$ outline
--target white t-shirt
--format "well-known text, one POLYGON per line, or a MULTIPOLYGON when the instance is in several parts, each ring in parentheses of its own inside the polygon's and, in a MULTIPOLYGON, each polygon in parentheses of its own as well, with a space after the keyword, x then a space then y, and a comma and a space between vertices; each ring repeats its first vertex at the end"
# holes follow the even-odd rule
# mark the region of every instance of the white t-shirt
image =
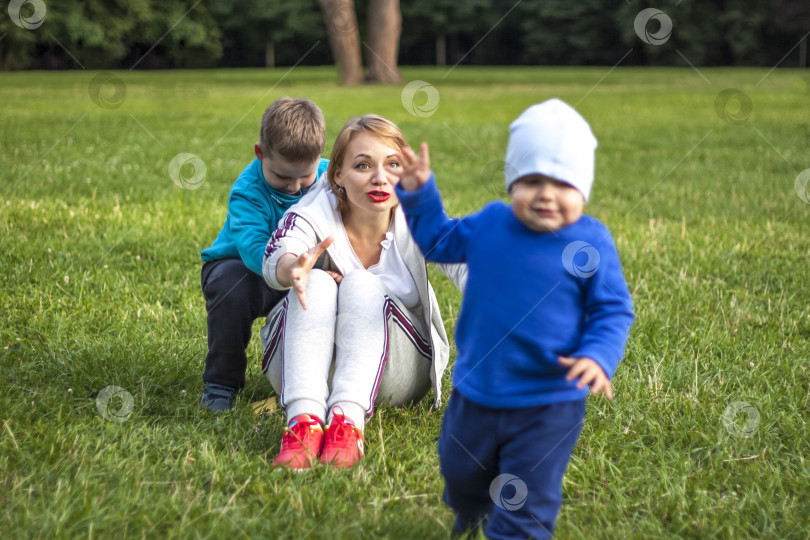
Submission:
MULTIPOLYGON (((381 243, 382 250, 379 262, 367 268, 369 272, 379 277, 388 290, 410 310, 415 310, 419 304, 419 298, 416 285, 401 256, 394 241, 394 235, 390 226, 385 238, 381 243)), ((335 248, 342 252, 342 260, 350 261, 353 270, 365 269, 352 247, 345 229, 341 220, 340 226, 342 237, 340 242, 335 241, 335 248)))

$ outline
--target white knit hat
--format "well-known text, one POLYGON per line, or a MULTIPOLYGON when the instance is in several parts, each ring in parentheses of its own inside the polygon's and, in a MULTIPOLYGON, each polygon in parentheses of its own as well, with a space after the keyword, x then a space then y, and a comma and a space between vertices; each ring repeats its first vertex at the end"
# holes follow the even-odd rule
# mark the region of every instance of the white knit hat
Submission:
POLYGON ((587 202, 594 177, 594 158, 597 142, 587 122, 576 110, 557 98, 529 107, 510 126, 510 135, 506 155, 505 173, 507 191, 518 178, 533 174, 541 174, 569 184, 579 190, 587 202))

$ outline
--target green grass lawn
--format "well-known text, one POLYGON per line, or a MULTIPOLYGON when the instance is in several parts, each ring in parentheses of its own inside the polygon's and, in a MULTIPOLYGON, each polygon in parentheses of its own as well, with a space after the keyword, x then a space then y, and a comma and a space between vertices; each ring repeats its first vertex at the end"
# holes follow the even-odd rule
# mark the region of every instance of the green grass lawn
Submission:
MULTIPOLYGON (((351 116, 374 111, 399 123, 410 143, 430 142, 432 162, 450 214, 467 214, 504 193, 502 167, 510 121, 529 105, 557 95, 573 105, 588 119, 599 141, 596 183, 587 209, 613 231, 636 307, 637 320, 615 379, 616 400, 589 399, 586 424, 566 476, 558 538, 807 538, 810 534, 810 317, 809 206, 793 188, 798 174, 810 166, 810 74, 797 70, 735 69, 512 68, 460 69, 402 69, 405 81, 424 80, 434 86, 439 107, 420 116, 408 112, 399 86, 338 87, 333 69, 119 72, 98 92, 97 72, 7 73, 0 76, 0 260, 5 273, 0 298, 0 531, 3 537, 182 538, 447 538, 453 517, 442 501, 436 442, 442 417, 424 402, 406 409, 381 409, 366 425, 367 458, 348 472, 319 467, 305 474, 271 471, 285 421, 280 413, 255 417, 249 405, 273 393, 260 370, 258 335, 254 335, 247 385, 233 412, 216 417, 198 410, 206 337, 199 251, 211 244, 225 218, 228 188, 252 157, 262 111, 273 99, 286 95, 311 97, 325 110, 328 131, 327 154, 342 124, 351 116), (197 154, 207 167, 199 189, 182 189, 169 177, 168 164, 179 153, 197 154), (97 410, 97 395, 112 384, 132 394, 132 415, 123 422, 107 421, 97 410), (725 88, 738 88, 744 96, 715 103, 725 88)), ((434 282, 448 330, 452 331, 461 295, 435 272, 434 282)), ((420 92, 415 111, 433 105, 420 92)), ((111 410, 126 405, 114 397, 111 410)))

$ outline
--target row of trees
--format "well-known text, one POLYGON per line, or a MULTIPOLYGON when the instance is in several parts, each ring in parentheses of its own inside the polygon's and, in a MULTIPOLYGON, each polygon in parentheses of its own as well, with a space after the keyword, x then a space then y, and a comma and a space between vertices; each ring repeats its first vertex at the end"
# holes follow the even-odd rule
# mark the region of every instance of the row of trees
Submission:
POLYGON ((0 15, 0 69, 137 68, 304 65, 339 63, 344 82, 359 82, 364 76, 361 57, 365 59, 368 79, 383 81, 398 79, 397 64, 552 64, 556 65, 613 64, 626 55, 623 65, 685 65, 685 57, 694 65, 775 65, 791 50, 785 63, 795 64, 806 57, 806 40, 810 27, 810 2, 790 0, 706 0, 699 2, 676 0, 618 2, 614 0, 412 0, 392 0, 10 0, 7 17, 0 15), (642 29, 656 39, 646 39, 636 23, 640 12, 651 5, 665 15, 651 18, 642 29))

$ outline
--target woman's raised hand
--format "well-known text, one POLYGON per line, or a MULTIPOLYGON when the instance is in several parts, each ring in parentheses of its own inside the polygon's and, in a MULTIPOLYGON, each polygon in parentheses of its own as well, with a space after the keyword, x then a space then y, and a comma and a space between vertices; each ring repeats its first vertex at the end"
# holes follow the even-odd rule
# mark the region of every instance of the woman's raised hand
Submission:
MULTIPOLYGON (((307 309, 306 297, 305 293, 307 285, 309 272, 311 271, 315 263, 322 253, 331 245, 333 238, 330 236, 325 239, 311 248, 296 257, 289 268, 289 274, 290 284, 296 293, 303 309, 307 309)), ((338 282, 343 278, 332 271, 328 273, 338 282)))
POLYGON ((394 172, 400 179, 400 185, 407 191, 414 191, 418 189, 428 181, 430 177, 430 164, 428 147, 427 143, 422 142, 420 146, 420 154, 418 157, 410 147, 405 147, 402 152, 402 168, 394 172))

